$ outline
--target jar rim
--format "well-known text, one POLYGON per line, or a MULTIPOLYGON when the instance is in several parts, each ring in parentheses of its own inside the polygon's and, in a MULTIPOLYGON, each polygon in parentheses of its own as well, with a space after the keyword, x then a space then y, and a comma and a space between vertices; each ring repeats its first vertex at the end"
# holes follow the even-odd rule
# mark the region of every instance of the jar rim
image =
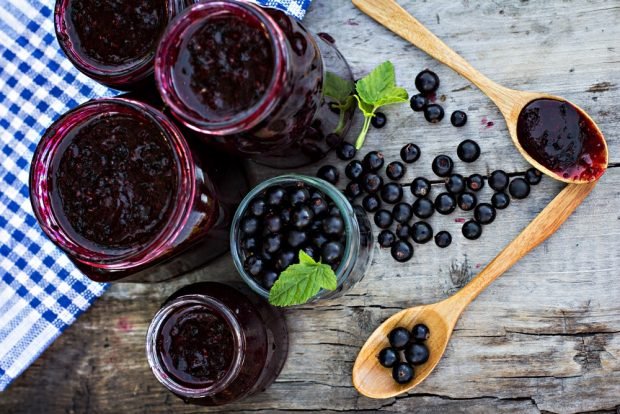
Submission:
POLYGON ((279 103, 281 99, 280 94, 286 84, 288 75, 286 53, 286 37, 283 31, 271 16, 262 8, 252 3, 235 0, 220 1, 213 0, 193 4, 173 19, 166 30, 156 53, 155 62, 155 80, 161 96, 164 101, 171 109, 172 114, 183 122, 185 126, 197 132, 215 135, 230 135, 242 132, 252 128, 264 120, 279 103), (260 23, 263 29, 269 36, 273 53, 274 68, 269 86, 260 99, 251 107, 244 110, 227 120, 215 122, 211 121, 206 121, 184 102, 180 97, 174 85, 173 77, 174 63, 177 59, 180 46, 180 41, 189 30, 204 23, 208 19, 214 16, 219 17, 222 10, 236 9, 250 15, 260 23))
POLYGON ((126 98, 104 98, 89 101, 68 112, 52 124, 44 134, 35 151, 30 170, 29 184, 30 198, 34 214, 46 236, 72 258, 88 266, 109 271, 133 269, 158 258, 170 242, 176 238, 189 218, 191 209, 186 208, 194 199, 196 190, 195 173, 191 151, 186 141, 176 126, 162 113, 149 105, 126 98), (54 161, 61 155, 60 147, 69 132, 98 116, 107 113, 102 107, 108 110, 127 110, 136 113, 152 122, 164 135, 177 165, 177 193, 172 208, 161 230, 146 242, 141 245, 122 249, 108 249, 95 243, 87 247, 73 237, 55 210, 51 201, 53 192, 52 177, 54 161))
MULTIPOLYGON (((154 73, 154 64, 157 47, 155 47, 143 56, 124 64, 111 66, 97 63, 83 54, 79 52, 71 40, 69 34, 71 25, 67 20, 68 18, 67 13, 71 0, 58 0, 55 5, 54 22, 58 42, 63 51, 72 63, 82 72, 86 75, 100 82, 113 87, 121 88, 129 83, 140 82, 154 73)), ((181 10, 176 1, 172 0, 164 0, 166 4, 167 20, 169 23, 174 16, 178 14, 181 10)))
POLYGON ((244 358, 245 348, 245 335, 238 320, 232 310, 227 307, 223 302, 213 297, 202 294, 189 294, 178 297, 167 303, 157 312, 148 328, 146 339, 146 349, 147 359, 153 373, 160 383, 173 392, 188 398, 201 398, 214 395, 226 389, 239 375, 244 358), (166 373, 157 351, 157 339, 163 325, 174 312, 192 305, 199 305, 206 308, 224 320, 228 326, 233 338, 233 357, 228 370, 224 377, 210 386, 202 388, 193 388, 182 385, 166 373))
MULTIPOLYGON (((250 287, 254 291, 264 298, 269 299, 269 291, 262 286, 250 275, 245 271, 242 258, 239 234, 242 220, 252 200, 263 191, 273 186, 291 184, 302 182, 325 193, 335 204, 339 209, 345 225, 346 242, 343 257, 336 271, 337 281, 336 291, 342 287, 349 278, 353 269, 352 265, 357 259, 360 252, 360 245, 359 241, 360 229, 355 212, 351 204, 337 187, 326 181, 318 178, 299 174, 285 174, 263 181, 249 192, 239 205, 232 222, 230 237, 230 245, 231 255, 236 269, 242 278, 250 287)), ((315 301, 322 298, 331 291, 322 290, 309 301, 315 301)))

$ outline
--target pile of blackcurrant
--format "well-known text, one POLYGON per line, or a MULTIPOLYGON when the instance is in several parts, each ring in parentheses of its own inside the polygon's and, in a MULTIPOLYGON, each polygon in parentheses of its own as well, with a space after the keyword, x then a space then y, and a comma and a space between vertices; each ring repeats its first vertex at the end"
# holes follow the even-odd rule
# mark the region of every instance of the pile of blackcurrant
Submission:
POLYGON ((413 327, 412 332, 402 327, 395 328, 389 333, 388 338, 390 346, 383 349, 378 356, 379 363, 384 367, 392 369, 392 375, 395 381, 400 384, 406 384, 413 380, 414 376, 414 366, 422 365, 428 361, 430 354, 425 342, 430 336, 430 332, 427 326, 423 324, 418 324, 413 327))

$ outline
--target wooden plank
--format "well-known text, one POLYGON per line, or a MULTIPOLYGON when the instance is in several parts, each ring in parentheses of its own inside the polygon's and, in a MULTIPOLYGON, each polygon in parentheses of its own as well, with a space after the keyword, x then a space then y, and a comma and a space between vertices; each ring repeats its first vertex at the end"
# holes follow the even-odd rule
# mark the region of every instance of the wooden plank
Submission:
MULTIPOLYGON (((363 280, 343 298, 285 312, 291 334, 290 354, 282 375, 268 391, 237 404, 214 410, 185 405, 161 387, 150 373, 144 353, 144 338, 149 321, 163 300, 181 286, 200 280, 240 281, 228 257, 223 257, 207 268, 163 285, 116 285, 0 397, 0 413, 111 412, 177 413, 204 412, 278 412, 299 411, 336 413, 347 411, 399 413, 414 412, 615 412, 620 409, 620 201, 620 46, 620 5, 614 0, 526 2, 421 1, 401 0, 401 4, 484 73, 506 86, 551 92, 569 98, 592 114, 606 134, 615 168, 611 168, 591 195, 557 234, 524 259, 483 293, 462 316, 444 359, 430 378, 410 394, 381 402, 361 397, 351 386, 350 373, 356 354, 368 335, 382 320, 404 307, 441 300, 460 288, 530 221, 563 186, 546 177, 527 200, 515 202, 474 243, 461 237, 459 220, 470 216, 458 213, 429 220, 435 230, 448 229, 454 236, 453 246, 441 251, 431 244, 417 247, 414 259, 406 265, 395 265, 388 252, 376 249, 373 266, 363 280)), ((418 175, 429 175, 432 158, 441 152, 454 156, 457 143, 468 137, 480 143, 483 157, 473 165, 456 164, 459 174, 486 173, 498 168, 511 172, 524 170, 528 166, 513 147, 498 112, 488 99, 458 76, 362 15, 347 1, 316 0, 305 22, 314 32, 330 31, 358 77, 382 61, 390 58, 396 65, 399 82, 413 92, 415 75, 426 66, 438 72, 442 82, 439 97, 448 112, 465 108, 471 122, 457 131, 446 122, 431 126, 405 106, 389 108, 386 129, 369 133, 367 149, 383 149, 388 159, 396 159, 403 144, 415 141, 423 150, 422 158, 407 172, 407 181, 418 175)), ((280 172, 253 167, 257 182, 280 172)), ((317 166, 298 170, 312 175, 317 166)), ((491 198, 487 187, 482 198, 491 198)))

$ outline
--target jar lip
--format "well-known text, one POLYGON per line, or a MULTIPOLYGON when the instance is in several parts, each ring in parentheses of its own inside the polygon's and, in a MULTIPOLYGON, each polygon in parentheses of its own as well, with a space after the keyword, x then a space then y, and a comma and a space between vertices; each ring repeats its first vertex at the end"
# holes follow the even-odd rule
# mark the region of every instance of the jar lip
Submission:
MULTIPOLYGON (((242 219, 251 202, 258 194, 272 186, 292 184, 302 182, 325 193, 335 204, 339 209, 345 225, 346 244, 343 257, 336 272, 337 278, 337 290, 341 287, 349 277, 351 270, 350 262, 356 260, 360 251, 360 244, 355 240, 355 236, 360 234, 359 224, 355 218, 356 214, 351 204, 338 188, 324 180, 314 177, 298 174, 287 174, 272 178, 262 182, 251 190, 241 202, 236 212, 231 225, 230 242, 231 255, 236 269, 242 278, 251 288, 255 292, 264 298, 269 298, 269 291, 262 286, 250 275, 245 271, 242 259, 239 233, 242 219)), ((328 291, 321 290, 311 301, 319 299, 328 291)))
MULTIPOLYGON (((78 51, 69 34, 71 25, 68 21, 67 13, 69 4, 72 0, 57 0, 55 5, 54 22, 58 42, 63 51, 72 63, 82 72, 88 76, 100 82, 113 87, 122 87, 129 83, 139 82, 153 74, 156 51, 156 46, 143 56, 124 64, 111 66, 95 62, 78 51)), ((168 23, 180 10, 176 2, 172 0, 165 0, 167 16, 168 23)))
POLYGON ((188 398, 201 398, 214 395, 222 391, 232 383, 239 375, 244 358, 245 348, 245 335, 238 320, 232 310, 227 307, 223 302, 211 296, 200 294, 187 294, 168 302, 157 312, 148 328, 146 339, 146 349, 147 359, 153 373, 160 383, 173 392, 188 398), (233 339, 233 359, 230 364, 230 368, 222 379, 205 388, 190 388, 179 383, 166 373, 157 351, 157 338, 163 325, 169 317, 176 311, 192 305, 199 305, 207 308, 223 319, 230 329, 233 339))
POLYGON ((198 132, 215 135, 229 135, 242 132, 251 128, 262 122, 277 105, 281 99, 280 94, 287 81, 286 36, 275 20, 260 7, 252 3, 235 0, 220 1, 215 0, 193 4, 173 19, 166 30, 156 53, 155 62, 155 79, 162 98, 175 117, 179 118, 187 127, 198 132), (181 44, 181 40, 188 30, 201 24, 210 17, 221 15, 222 9, 227 10, 236 9, 251 15, 259 21, 271 40, 274 66, 272 78, 268 87, 259 101, 252 106, 227 120, 218 122, 206 121, 186 104, 179 96, 174 85, 173 77, 174 65, 178 55, 181 44))
POLYGON ((156 259, 170 242, 176 238, 189 218, 191 209, 185 207, 194 199, 196 190, 195 173, 191 151, 186 141, 176 126, 162 113, 149 105, 126 98, 104 98, 89 101, 68 112, 52 124, 44 134, 35 151, 30 170, 30 199, 34 213, 43 231, 51 240, 71 257, 88 266, 111 271, 135 268, 156 259), (54 162, 60 154, 59 148, 70 131, 97 116, 116 111, 125 110, 138 114, 152 122, 162 131, 174 156, 177 166, 177 192, 173 206, 161 230, 143 245, 122 249, 111 249, 82 246, 80 242, 75 239, 59 219, 51 201, 53 188, 51 176, 54 162))

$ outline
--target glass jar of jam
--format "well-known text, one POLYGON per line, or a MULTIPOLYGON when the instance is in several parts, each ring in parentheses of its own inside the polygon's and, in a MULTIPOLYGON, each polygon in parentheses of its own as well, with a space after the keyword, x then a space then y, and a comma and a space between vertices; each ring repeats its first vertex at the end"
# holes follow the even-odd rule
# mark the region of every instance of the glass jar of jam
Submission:
POLYGON ((36 149, 30 172, 30 197, 34 212, 44 232, 88 276, 97 282, 124 281, 162 281, 191 270, 228 251, 228 231, 234 210, 248 187, 240 164, 212 151, 193 151, 177 127, 164 114, 147 104, 124 98, 92 100, 67 113, 48 129, 36 149))
POLYGON ((236 269, 253 291, 265 298, 269 297, 270 289, 280 273, 292 264, 298 263, 299 251, 303 250, 315 260, 331 265, 337 277, 337 287, 335 291, 321 290, 310 302, 339 297, 362 279, 371 262, 373 247, 373 237, 371 224, 364 210, 351 204, 337 188, 322 179, 294 174, 272 178, 258 185, 242 201, 235 215, 231 229, 231 252, 236 269), (331 242, 341 245, 337 260, 332 260, 325 255, 333 254, 325 245, 331 242), (247 237, 248 219, 258 222, 256 236, 247 237), (279 222, 278 235, 272 232, 271 220, 279 222), (255 257, 261 261, 261 272, 255 272, 255 257), (281 241, 275 249, 270 237, 275 235, 281 241), (304 214, 307 222, 301 229, 297 220, 304 220, 304 214), (274 204, 274 197, 285 200, 274 204), (311 211, 303 213, 307 205, 311 211))
POLYGON ((182 289, 169 298, 151 322, 147 335, 146 351, 149 364, 158 381, 179 397, 189 403, 210 406, 230 403, 264 390, 271 385, 279 374, 286 360, 288 349, 288 333, 282 314, 254 294, 246 295, 228 286, 216 283, 199 283, 182 289))
POLYGON ((155 53, 161 36, 171 19, 194 1, 189 0, 57 0, 55 8, 55 27, 59 44, 71 62, 84 74, 108 86, 125 90, 130 88, 153 74, 155 53))
POLYGON ((161 95, 175 117, 188 127, 201 133, 206 142, 217 145, 266 165, 279 168, 291 168, 314 162, 340 143, 350 127, 353 109, 343 112, 341 121, 338 110, 332 110, 330 98, 324 96, 325 79, 328 73, 350 82, 353 88, 353 77, 348 64, 333 44, 333 39, 328 35, 314 36, 298 22, 280 11, 262 8, 249 2, 227 0, 201 2, 187 9, 171 23, 163 37, 157 53, 155 75, 161 95))

